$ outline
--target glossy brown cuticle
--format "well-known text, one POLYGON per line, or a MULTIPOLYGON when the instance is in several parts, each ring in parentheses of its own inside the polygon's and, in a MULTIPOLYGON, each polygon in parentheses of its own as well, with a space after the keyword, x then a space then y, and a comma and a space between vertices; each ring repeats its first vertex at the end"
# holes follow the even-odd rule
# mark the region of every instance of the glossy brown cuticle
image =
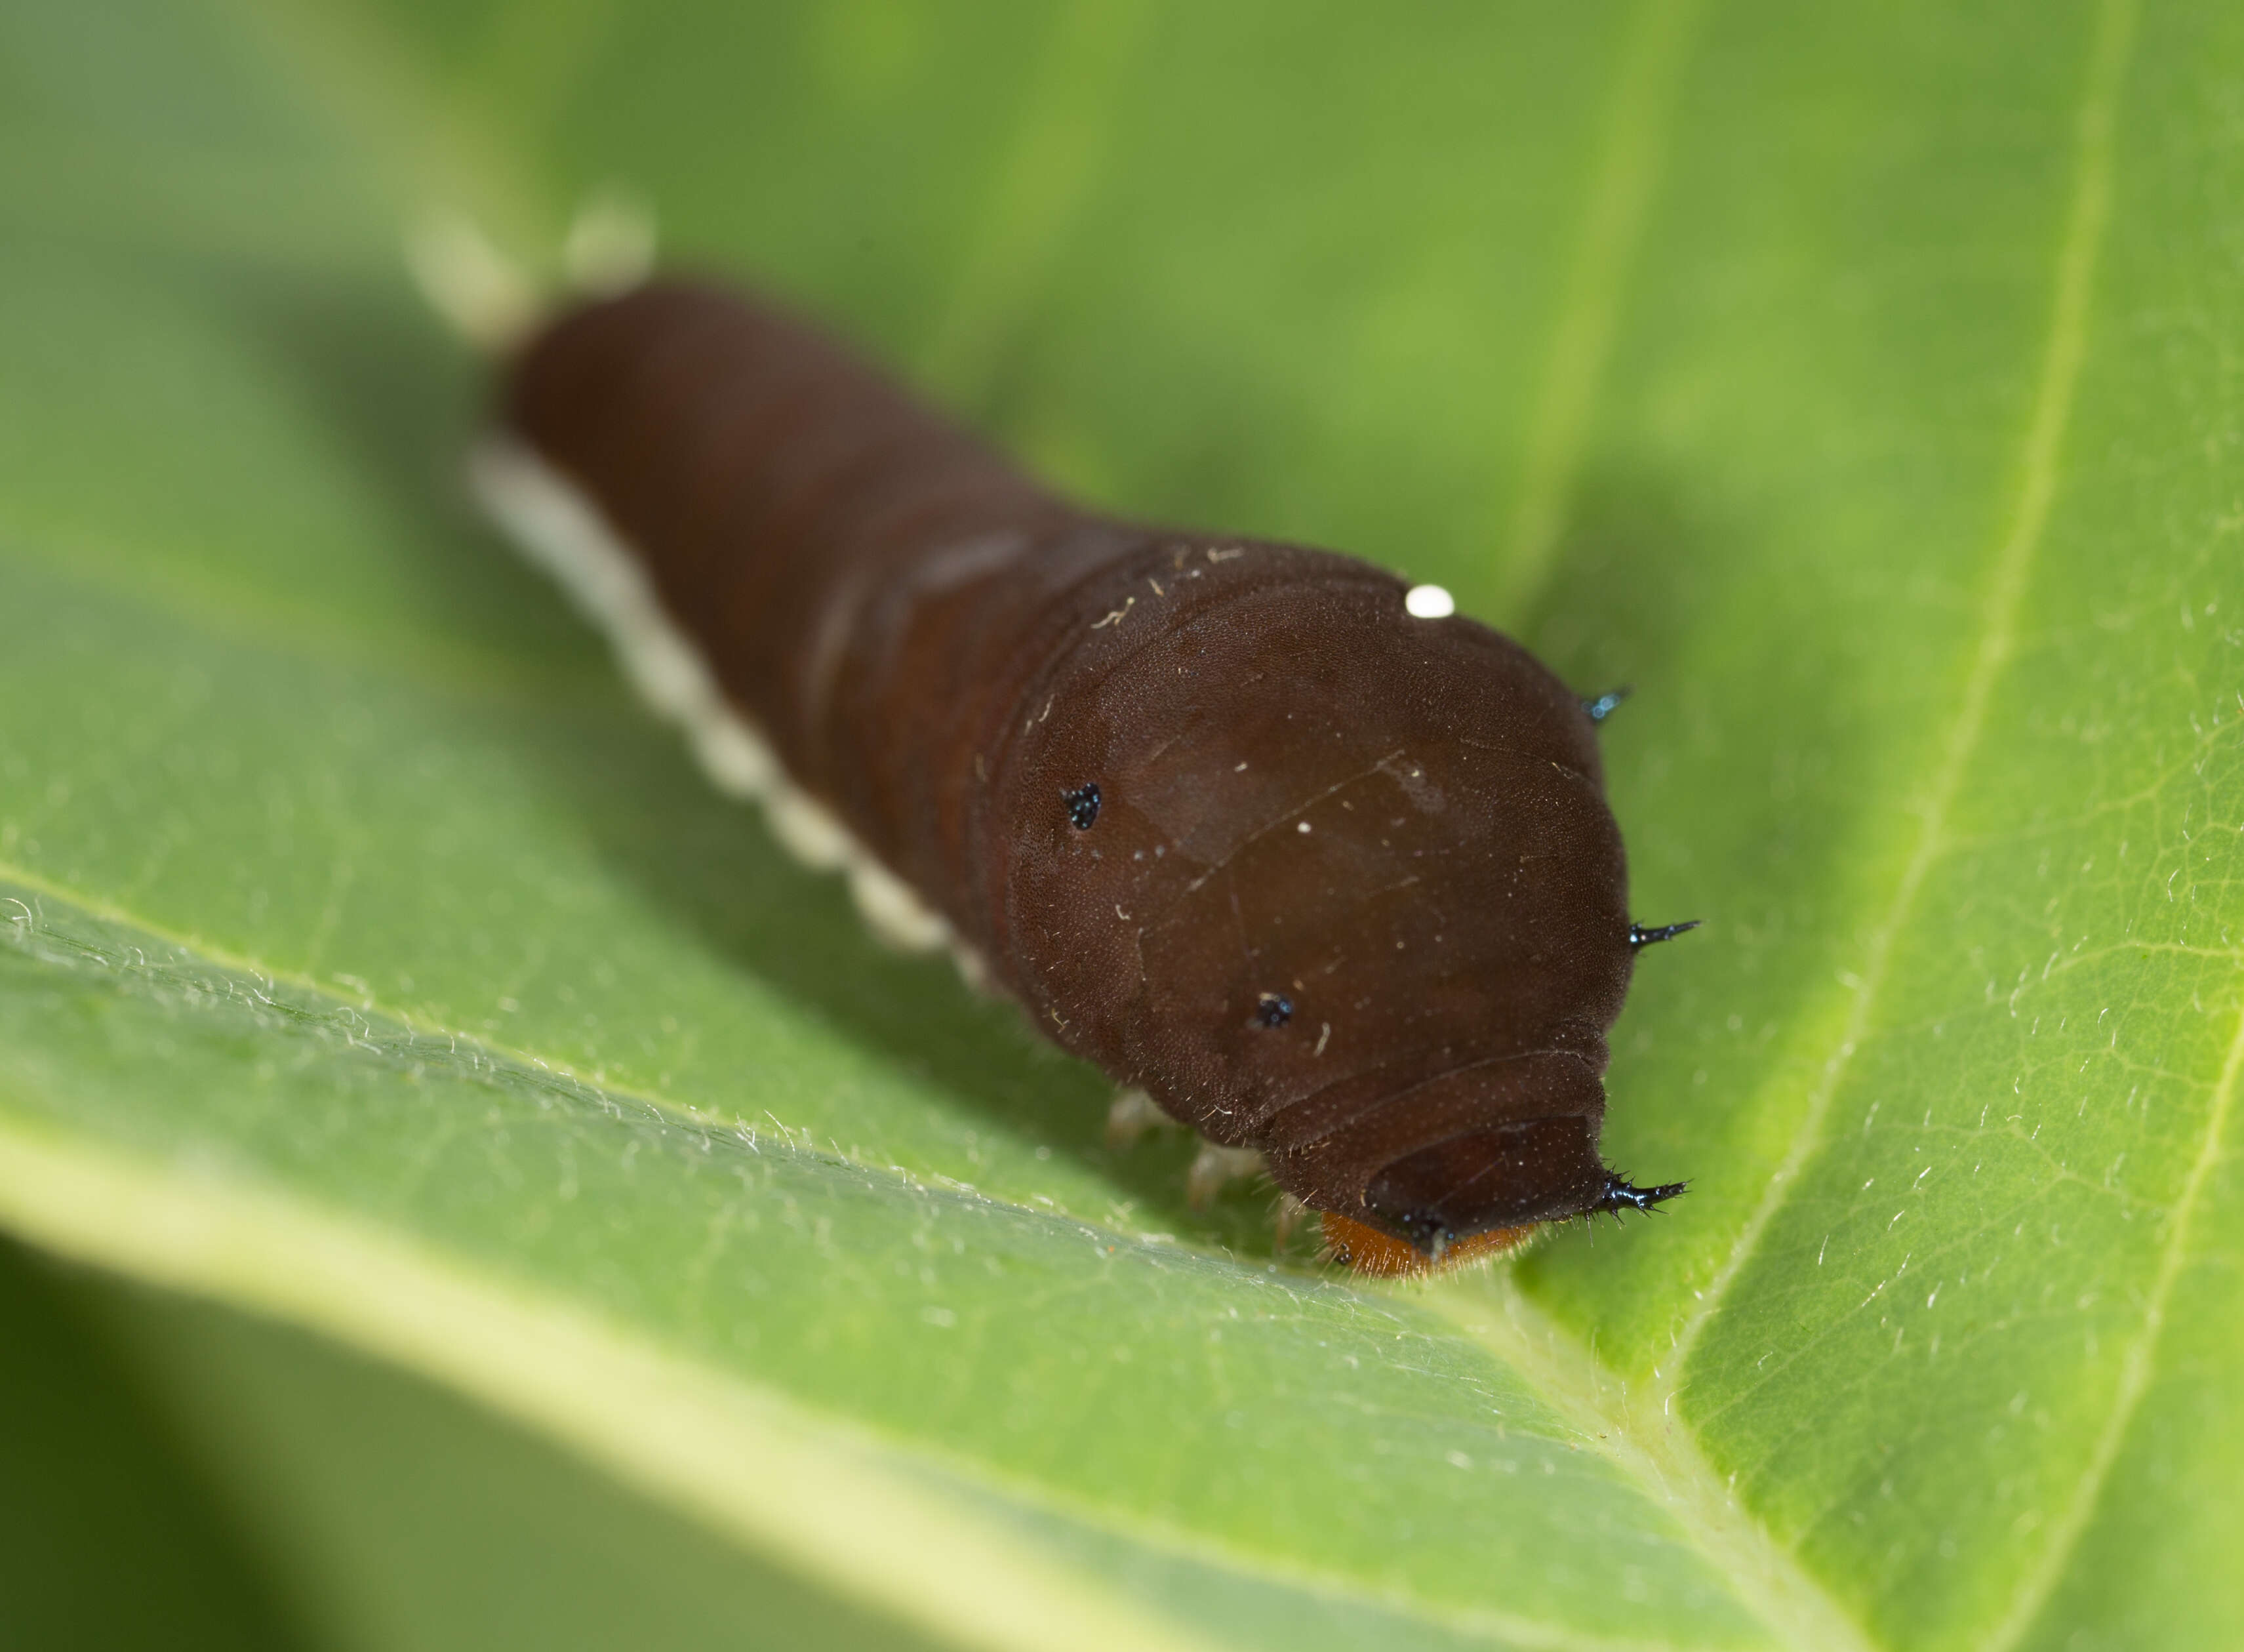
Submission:
POLYGON ((825 337, 759 302, 714 287, 666 281, 562 315, 522 352, 504 396, 509 431, 586 495, 645 565, 665 609, 704 652, 729 701, 767 736, 792 777, 934 909, 1043 1030, 1220 1144, 1260 1150, 1276 1181, 1371 1254, 1373 1235, 1426 1257, 1545 1221, 1646 1204, 1673 1188, 1632 1189, 1599 1161, 1606 1046, 1639 946, 1666 936, 1632 926, 1620 835, 1605 801, 1594 723, 1619 697, 1585 702, 1514 641, 1465 618, 1412 618, 1400 579, 1355 559, 1293 545, 1150 527, 1085 513, 1057 498, 825 337))

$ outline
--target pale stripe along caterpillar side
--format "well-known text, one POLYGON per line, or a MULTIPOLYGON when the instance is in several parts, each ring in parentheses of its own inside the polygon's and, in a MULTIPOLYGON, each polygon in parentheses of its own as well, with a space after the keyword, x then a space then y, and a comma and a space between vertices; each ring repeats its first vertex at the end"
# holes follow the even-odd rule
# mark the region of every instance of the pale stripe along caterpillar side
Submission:
POLYGON ((1585 704, 1518 645, 1362 561, 1290 545, 1143 527, 1071 508, 813 329, 738 293, 666 279, 563 313, 516 352, 476 479, 491 509, 612 633, 639 687, 686 728, 720 783, 765 797, 781 839, 812 863, 846 870, 868 917, 901 944, 952 947, 970 975, 1016 999, 1045 1032, 1224 1148, 1260 1154, 1279 1187, 1321 1215, 1328 1246, 1362 1269, 1389 1272, 1492 1249, 1549 1221, 1658 1203, 1680 1187, 1632 1188, 1599 1158, 1607 1043, 1639 945, 1674 932, 1631 924, 1620 835, 1605 802, 1594 728, 1615 697, 1585 704))

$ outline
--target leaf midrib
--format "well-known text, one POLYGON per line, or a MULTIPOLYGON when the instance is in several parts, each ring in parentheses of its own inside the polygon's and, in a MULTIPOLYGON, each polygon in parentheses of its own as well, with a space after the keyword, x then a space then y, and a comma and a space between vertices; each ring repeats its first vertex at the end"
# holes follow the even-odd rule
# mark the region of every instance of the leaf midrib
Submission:
MULTIPOLYGON (((1067 1494, 1064 1489, 848 1416, 828 1413, 765 1383, 708 1368, 603 1317, 590 1322, 627 1357, 654 1359, 819 1422, 836 1437, 869 1442, 907 1462, 923 1462, 992 1493, 1160 1553, 1337 1601, 1396 1612, 1457 1633, 1556 1652, 1680 1652, 1671 1642, 1584 1635, 1566 1627, 1481 1608, 1465 1608, 1348 1577, 1306 1571, 1280 1557, 1254 1553, 1204 1528, 1181 1528, 1067 1494)), ((315 1280, 251 1280, 195 1269, 125 1221, 126 1232, 103 1235, 97 1215, 61 1220, 7 1191, 8 1178, 0 1173, 0 1207, 41 1242, 100 1265, 306 1325, 481 1397, 615 1469, 615 1439, 556 1425, 532 1396, 509 1391, 503 1375, 480 1367, 465 1371, 386 1328, 378 1315, 361 1323, 354 1291, 325 1290, 315 1280)), ((571 1086, 589 1098, 653 1107, 697 1128, 723 1127, 720 1116, 660 1095, 588 1081, 564 1063, 393 1012, 365 999, 353 1004, 316 982, 187 940, 2 861, 0 880, 77 908, 91 918, 131 930, 172 952, 177 965, 287 990, 331 1015, 382 1020, 416 1044, 440 1040, 532 1086, 571 1086)), ((374 1252, 410 1255, 443 1291, 470 1279, 499 1308, 585 1319, 582 1310, 516 1282, 486 1282, 470 1263, 368 1230, 356 1219, 321 1212, 294 1195, 254 1192, 230 1181, 212 1202, 213 1220, 248 1209, 253 1222, 279 1212, 297 1227, 374 1252)), ((1061 1209, 992 1196, 948 1177, 916 1178, 901 1168, 801 1145, 789 1137, 777 1149, 793 1159, 839 1166, 909 1189, 968 1200, 1073 1236, 1092 1229, 1121 1246, 1159 1255, 1187 1250, 1220 1266, 1228 1256, 1137 1235, 1061 1209)), ((213 1190, 171 1185, 179 1179, 105 1148, 73 1144, 64 1151, 96 1168, 106 1165, 150 1183, 133 1202, 105 1209, 139 1211, 168 1198, 192 1203, 213 1190)), ((655 1469, 624 1464, 625 1475, 738 1541, 747 1533, 768 1546, 772 1534, 725 1510, 713 1522, 704 1491, 686 1494, 655 1469)), ((0 1122, 0 1165, 10 1150, 37 1154, 49 1131, 0 1122)), ((1355 1286, 1360 1295, 1392 1301, 1408 1288, 1355 1286)), ((297 1255, 297 1246, 283 1242, 254 1248, 264 1256, 297 1255)), ((1593 1432, 1583 1428, 1578 1444, 1610 1458, 1593 1432)), ((280 1002, 281 1012, 317 1019, 323 1012, 280 1002)), ((1525 1368, 1516 1364, 1531 1393, 1548 1400, 1525 1368)), ((1552 1404, 1553 1416, 1578 1426, 1570 1408, 1552 1404)), ((77 945, 33 916, 39 931, 77 945)))
MULTIPOLYGON (((1699 1343, 1822 1146, 1833 1102, 1857 1052, 1869 1038, 1896 946, 1932 870, 1951 852, 1948 821, 1980 747, 1995 689, 2017 651, 2019 615, 2061 479, 2060 464, 2086 349, 2097 266, 2110 213, 2116 116, 2133 40, 2136 0, 2100 0, 2075 118, 2076 152, 2072 192, 2056 253, 2050 322, 2021 451, 2016 495, 1987 579, 1963 694, 1918 814, 1919 834, 1885 912, 1869 939, 1847 1018, 1781 1161, 1720 1266, 1683 1323, 1671 1354, 1653 1374, 1663 1410, 1686 1391, 1699 1343)), ((2062 1518, 2050 1526, 2039 1561, 2020 1581, 2004 1614, 1980 1644, 1985 1652, 2006 1652, 2031 1628, 2065 1568, 2148 1383, 2151 1357, 2200 1190, 2218 1152, 2244 1053, 2244 1019, 2241 1019, 2216 1089, 2203 1141, 2173 1217, 2140 1332, 2130 1346, 2113 1403, 2062 1518)))
POLYGON ((777 1550, 808 1572, 963 1645, 1044 1646, 1058 1625, 1085 1625, 1108 1646, 1180 1652, 1205 1644, 1184 1630, 1109 1610, 1113 1603, 998 1538, 988 1540, 954 1510, 939 1515, 897 1484, 870 1492, 840 1452, 845 1434, 902 1456, 898 1448, 738 1378, 720 1378, 607 1324, 512 1285, 494 1285, 457 1265, 270 1194, 228 1182, 219 1195, 126 1158, 0 1121, 0 1202, 30 1236, 65 1256, 310 1328, 483 1399, 589 1457, 645 1493, 685 1510, 731 1541, 777 1550), (821 1540, 801 1499, 814 1486, 833 1509, 873 1510, 889 1526, 919 1527, 920 1543, 892 1544, 875 1567, 855 1562, 866 1544, 821 1540), (816 1467, 777 1477, 784 1513, 775 1518, 765 1503, 774 1478, 756 1453, 787 1448, 776 1419, 808 1424, 826 1442, 795 1446, 816 1467), (990 1619, 991 1567, 958 1567, 961 1553, 998 1555, 1000 1622, 990 1619), (724 1444, 746 1452, 758 1473, 729 1476, 724 1444), (946 1562, 929 1567, 925 1542, 948 1536, 946 1562), (1018 1591, 1041 1597, 1023 1609, 1018 1591))
MULTIPOLYGON (((1551 1324, 1540 1332, 1563 1353, 1523 1362, 1524 1343, 1502 1344, 1476 1333, 1473 1340, 1523 1374, 1531 1390, 1580 1430, 1582 1444, 1614 1465, 1656 1505, 1690 1510, 1681 1526, 1716 1575, 1729 1582, 1745 1605, 1794 1645, 1852 1649, 1862 1644, 1824 1607, 1795 1608, 1796 1601, 1822 1599, 1816 1587, 1774 1547, 1736 1534, 1758 1531, 1750 1516, 1694 1452, 1649 1453, 1632 1432, 1633 1423, 1604 1400, 1612 1377, 1551 1324), (1784 1579, 1774 1590, 1749 1587, 1767 1574, 1784 1579), (1710 1545, 1703 1540, 1709 1530, 1731 1534, 1725 1543, 1710 1545), (1569 1371, 1592 1373, 1585 1381, 1560 1380, 1569 1371)), ((238 954, 202 937, 177 932, 146 916, 10 861, 0 860, 0 879, 147 937, 215 970, 285 985, 295 992, 389 1022, 416 1038, 449 1040, 543 1082, 563 1081, 609 1098, 639 1104, 701 1127, 723 1115, 655 1090, 624 1085, 584 1073, 572 1063, 392 1005, 365 990, 346 1000, 317 977, 238 954)), ((1462 1632, 1500 1635, 1555 1651, 1619 1644, 1583 1639, 1558 1628, 1500 1615, 1462 1615, 1412 1596, 1352 1593, 1328 1580, 1306 1577, 1270 1559, 1227 1553, 1225 1563, 1234 1570, 1389 1607, 1462 1632)), ((929 1181, 1041 1222, 1061 1221, 1092 1228, 1132 1245, 1152 1242, 1148 1236, 1121 1232, 1107 1220, 1058 1204, 1035 1206, 990 1195, 945 1175, 929 1181)), ((1157 1534, 1097 1509, 1068 1509, 1071 1517, 1115 1530, 1134 1540, 1188 1554, 1205 1554, 1211 1540, 1204 1533, 1157 1534)), ((911 1172, 834 1147, 831 1152, 801 1148, 788 1138, 788 1150, 910 1185, 911 1172)), ((1517 1298, 1520 1315, 1540 1316, 1517 1298)), ((1375 1294, 1390 1294, 1396 1287, 1372 1287, 1375 1294)), ((245 640, 271 647, 271 638, 245 640)))
MULTIPOLYGON (((2115 116, 2133 37, 2135 0, 2100 0, 2075 119, 2077 145, 2072 192, 2056 252, 2051 318, 2021 451, 2017 491, 1986 581, 1964 693, 1918 813, 1919 834, 1882 920, 1870 935, 1840 1036, 1763 1195, 1679 1329, 1670 1355, 1653 1368, 1647 1396, 1632 1405, 1625 1381, 1565 1336, 1505 1277, 1504 1335, 1481 1337, 1517 1363, 1538 1343, 1577 1364, 1566 1381, 1549 1381, 1548 1398, 1572 1405, 1628 1473, 1659 1474, 1659 1458, 1680 1456, 1679 1485, 1715 1486, 1717 1494, 1688 1527, 1700 1533, 1740 1515, 1733 1567, 1707 1554, 1731 1579, 1777 1579, 1777 1588, 1752 1597, 1762 1617, 1805 1645, 1872 1644, 1727 1490, 1697 1450, 1689 1425, 1666 1425, 1689 1383, 1693 1355, 1822 1143, 1833 1102, 1856 1053, 1868 1038, 1896 944, 1930 873, 1953 849, 1948 822, 1984 732, 1994 690, 2017 649, 2018 616, 2060 480, 2060 461, 2085 350, 2096 267, 2109 214, 2115 116)), ((1604 332, 1619 301, 1619 272, 1651 188, 1638 147, 1650 141, 1650 116, 1624 109, 1605 139, 1606 159, 1585 206, 1576 257, 1605 279, 1578 284, 1551 354, 1505 572, 1513 591, 1533 588, 1561 530, 1567 492, 1599 376, 1604 332)), ((2174 1215, 2139 1336, 2131 1344, 2110 1414, 2065 1510, 1984 1646, 1987 1652, 2008 1652, 2030 1628, 2063 1572, 2149 1380, 2150 1357, 2200 1189, 2219 1149, 2244 1053, 2242 1019, 2218 1085, 2204 1142, 2174 1215)), ((1683 51, 1684 20, 1652 12, 1648 0, 1616 79, 1656 85, 1683 51)))

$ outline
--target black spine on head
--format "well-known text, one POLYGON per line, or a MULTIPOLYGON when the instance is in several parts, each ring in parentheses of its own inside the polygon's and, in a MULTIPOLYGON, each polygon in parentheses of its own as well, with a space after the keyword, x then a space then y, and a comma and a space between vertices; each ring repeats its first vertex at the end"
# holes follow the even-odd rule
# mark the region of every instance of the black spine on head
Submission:
POLYGON ((1649 1214, 1666 1202, 1680 1195, 1686 1190, 1688 1183, 1663 1184, 1649 1188, 1637 1188, 1618 1175, 1610 1177, 1607 1186, 1593 1209, 1597 1211, 1617 1213, 1624 1209, 1633 1209, 1649 1214))

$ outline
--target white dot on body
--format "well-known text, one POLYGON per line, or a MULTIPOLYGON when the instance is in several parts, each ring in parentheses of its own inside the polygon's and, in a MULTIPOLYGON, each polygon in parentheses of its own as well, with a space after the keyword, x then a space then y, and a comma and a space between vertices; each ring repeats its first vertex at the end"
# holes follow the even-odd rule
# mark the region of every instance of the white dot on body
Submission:
POLYGON ((1451 595, 1444 587, 1430 584, 1412 586, 1405 594, 1405 610, 1415 618, 1436 619, 1449 617, 1454 613, 1456 606, 1451 595))

